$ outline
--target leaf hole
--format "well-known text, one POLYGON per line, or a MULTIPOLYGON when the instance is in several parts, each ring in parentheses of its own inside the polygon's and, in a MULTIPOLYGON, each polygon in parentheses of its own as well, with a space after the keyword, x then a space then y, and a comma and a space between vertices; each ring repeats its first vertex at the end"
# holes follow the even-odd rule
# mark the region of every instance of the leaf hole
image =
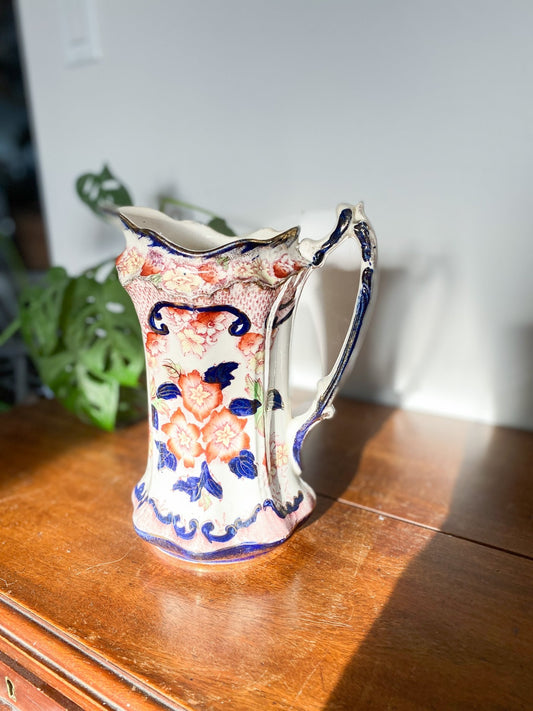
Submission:
POLYGON ((106 305, 106 309, 111 312, 117 314, 122 313, 126 310, 123 304, 116 302, 108 302, 106 305))

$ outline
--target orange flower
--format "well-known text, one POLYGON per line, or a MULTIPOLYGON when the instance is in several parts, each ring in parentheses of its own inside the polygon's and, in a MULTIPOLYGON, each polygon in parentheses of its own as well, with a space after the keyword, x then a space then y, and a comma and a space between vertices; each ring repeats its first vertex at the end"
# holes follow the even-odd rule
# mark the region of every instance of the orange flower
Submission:
POLYGON ((183 460, 185 467, 193 467, 196 459, 204 450, 199 442, 200 430, 196 425, 187 423, 186 419, 182 411, 178 408, 173 414, 170 419, 170 423, 162 425, 161 429, 169 437, 167 445, 168 449, 176 456, 178 460, 183 460))
POLYGON ((291 259, 286 255, 280 258, 274 263, 273 268, 274 275, 279 278, 283 278, 286 277, 294 271, 296 271, 295 266, 291 259))
POLYGON ((146 348, 148 352, 152 357, 156 358, 166 352, 166 343, 164 335, 155 333, 151 331, 147 333, 146 340, 146 348))
POLYGON ((213 284, 219 282, 219 276, 217 268, 213 264, 207 263, 203 263, 198 269, 198 273, 202 279, 206 282, 213 284))
POLYGON ((143 265, 141 271, 141 276, 148 276, 160 273, 160 268, 158 267, 148 260, 146 260, 143 265))
POLYGON ((219 383, 207 383, 202 379, 200 374, 196 369, 189 373, 180 375, 178 382, 182 395, 184 407, 188 410, 199 420, 203 420, 217 407, 222 403, 222 395, 221 388, 219 383))
POLYGON ((239 341, 238 347, 245 356, 255 355, 258 351, 262 349, 263 343, 263 338, 259 333, 249 332, 242 336, 239 341))
POLYGON ((246 420, 238 418, 230 412, 227 408, 223 408, 220 412, 213 412, 208 422, 202 429, 202 436, 207 445, 205 452, 208 463, 218 456, 223 462, 228 462, 234 457, 238 455, 241 450, 249 448, 250 444, 249 435, 242 431, 246 425, 246 420))

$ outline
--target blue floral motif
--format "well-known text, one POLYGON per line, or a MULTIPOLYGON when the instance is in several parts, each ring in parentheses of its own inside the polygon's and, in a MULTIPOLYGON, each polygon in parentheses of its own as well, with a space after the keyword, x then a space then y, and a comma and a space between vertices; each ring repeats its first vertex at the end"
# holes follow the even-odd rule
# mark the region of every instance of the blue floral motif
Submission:
POLYGON ((234 398, 229 405, 229 411, 236 416, 247 416, 255 414, 262 404, 258 399, 234 398))
POLYGON ((158 469, 168 468, 175 472, 177 465, 177 461, 176 457, 173 453, 168 450, 167 446, 164 442, 156 441, 155 443, 157 447, 159 454, 158 464, 157 465, 158 469))
POLYGON ((162 384, 158 387, 156 394, 157 398, 168 400, 173 399, 181 395, 181 393, 179 389, 175 383, 169 381, 162 384))
POLYGON ((229 385, 234 378, 233 372, 238 366, 238 362, 223 362, 219 364, 211 367, 204 373, 204 381, 208 383, 219 383, 222 390, 229 385))
POLYGON ((152 425, 156 430, 159 429, 159 417, 157 409, 152 405, 151 406, 152 425))
POLYGON ((184 481, 179 479, 173 486, 173 490, 182 491, 189 495, 191 503, 199 500, 203 488, 218 499, 222 499, 223 495, 222 486, 214 480, 209 470, 207 463, 204 461, 201 466, 201 473, 200 477, 190 477, 184 481))
POLYGON ((257 467, 253 453, 248 450, 241 450, 238 456, 233 458, 229 462, 229 468, 239 478, 246 477, 244 478, 252 479, 257 477, 257 467))

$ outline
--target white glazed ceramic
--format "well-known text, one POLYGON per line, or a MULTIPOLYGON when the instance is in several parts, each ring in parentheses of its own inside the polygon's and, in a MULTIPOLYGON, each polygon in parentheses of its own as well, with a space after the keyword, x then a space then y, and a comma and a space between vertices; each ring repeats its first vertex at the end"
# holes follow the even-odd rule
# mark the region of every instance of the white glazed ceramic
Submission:
POLYGON ((229 239, 203 225, 188 221, 178 222, 154 210, 127 207, 120 211, 127 246, 116 262, 120 279, 133 301, 142 327, 146 356, 151 425, 147 470, 133 493, 135 529, 140 536, 166 552, 187 560, 225 562, 251 558, 285 540, 313 509, 316 495, 301 477, 300 454, 304 437, 313 425, 334 413, 331 402, 349 358, 354 355, 371 298, 376 252, 375 236, 360 205, 339 207, 337 226, 324 240, 299 240, 299 227, 280 233, 268 229, 240 238, 229 239), (307 275, 322 264, 327 252, 351 236, 361 245, 362 262, 352 323, 334 368, 320 383, 315 400, 307 412, 293 419, 288 396, 288 361, 292 313, 307 275))

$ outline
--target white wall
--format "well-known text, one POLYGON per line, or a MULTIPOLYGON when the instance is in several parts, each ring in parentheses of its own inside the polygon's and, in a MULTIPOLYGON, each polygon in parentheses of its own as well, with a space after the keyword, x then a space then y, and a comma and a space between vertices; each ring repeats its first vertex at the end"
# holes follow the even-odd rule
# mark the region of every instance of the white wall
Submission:
MULTIPOLYGON (((72 185, 78 173, 99 168, 105 160, 129 185, 138 204, 154 205, 157 193, 166 191, 218 211, 240 228, 287 227, 303 213, 309 226, 340 202, 363 200, 380 239, 381 289, 371 329, 356 370, 345 384, 346 392, 413 408, 533 428, 533 280, 532 276, 533 98, 533 4, 528 0, 376 0, 270 0, 264 3, 253 0, 95 0, 102 55, 98 63, 66 68, 61 41, 60 3, 53 0, 18 0, 19 13, 41 168, 43 190, 53 259, 75 271, 121 250, 121 236, 103 228, 76 199, 72 185)), ((340 261, 326 278, 329 321, 334 321, 336 300, 344 294, 349 276, 340 261)))

